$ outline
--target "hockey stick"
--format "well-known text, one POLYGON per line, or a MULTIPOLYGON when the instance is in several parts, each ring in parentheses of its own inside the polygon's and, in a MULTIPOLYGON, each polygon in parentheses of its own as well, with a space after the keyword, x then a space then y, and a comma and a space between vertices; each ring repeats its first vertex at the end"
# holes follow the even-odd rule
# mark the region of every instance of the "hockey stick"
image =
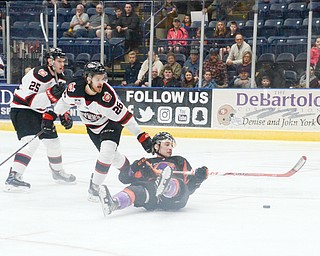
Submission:
MULTIPOLYGON (((43 35, 45 39, 46 45, 46 49, 49 53, 50 48, 49 50, 49 42, 47 34, 45 30, 44 21, 44 16, 42 12, 40 14, 40 22, 43 35)), ((58 78, 57 73, 55 68, 54 59, 52 58, 51 57, 52 61, 52 69, 53 69, 56 82, 57 84, 58 82, 58 78)))
MULTIPOLYGON (((219 172, 209 172, 209 175, 220 176, 228 176, 226 175, 233 176, 243 176, 268 177, 290 177, 301 169, 305 163, 307 158, 305 157, 307 156, 302 156, 292 169, 285 173, 275 173, 277 174, 269 173, 247 173, 231 172, 227 172, 223 173, 219 172)), ((193 175, 196 173, 193 171, 189 171, 185 172, 179 171, 175 171, 172 173, 176 174, 193 175)))
POLYGON ((35 135, 34 136, 34 137, 27 142, 12 154, 6 159, 2 162, 0 163, 0 167, 1 166, 5 163, 11 158, 15 155, 21 150, 29 144, 35 139, 39 137, 44 131, 42 130, 35 135))

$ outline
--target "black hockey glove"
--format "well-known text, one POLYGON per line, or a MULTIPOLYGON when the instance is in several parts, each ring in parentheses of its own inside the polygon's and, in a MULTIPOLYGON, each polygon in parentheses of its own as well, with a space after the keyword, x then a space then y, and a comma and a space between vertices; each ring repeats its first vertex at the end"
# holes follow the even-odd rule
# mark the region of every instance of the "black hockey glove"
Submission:
POLYGON ((148 133, 143 132, 137 136, 138 141, 141 143, 144 149, 147 153, 152 153, 152 141, 148 133))
POLYGON ((42 117, 42 120, 41 127, 44 132, 44 133, 48 134, 52 134, 56 132, 56 129, 54 124, 54 120, 55 120, 57 116, 54 112, 50 110, 50 111, 44 113, 42 117))
POLYGON ((198 168, 195 170, 195 177, 197 181, 198 182, 202 182, 206 179, 208 178, 209 172, 208 168, 205 166, 198 168))
POLYGON ((46 91, 46 93, 51 103, 54 103, 58 101, 61 97, 66 87, 66 84, 61 82, 57 83, 59 84, 56 84, 50 88, 49 87, 46 91))
POLYGON ((142 158, 139 160, 134 161, 131 165, 131 169, 133 173, 135 173, 140 170, 140 171, 145 169, 146 167, 146 158, 142 158))
POLYGON ((69 111, 65 112, 63 115, 59 115, 60 120, 61 124, 61 125, 65 127, 65 129, 70 129, 73 125, 73 120, 71 116, 69 111))

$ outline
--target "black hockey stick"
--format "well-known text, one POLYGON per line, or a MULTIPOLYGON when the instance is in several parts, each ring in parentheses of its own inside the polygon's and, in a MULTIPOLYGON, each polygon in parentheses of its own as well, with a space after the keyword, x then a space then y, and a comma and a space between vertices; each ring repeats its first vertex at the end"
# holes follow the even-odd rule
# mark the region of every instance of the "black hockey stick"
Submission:
MULTIPOLYGON (((46 45, 46 49, 49 53, 50 50, 49 47, 49 43, 48 36, 45 30, 44 21, 44 17, 43 13, 40 13, 40 22, 43 35, 45 39, 46 45)), ((53 69, 56 82, 57 84, 58 82, 58 77, 55 67, 54 59, 50 58, 52 59, 52 69, 53 69)))
POLYGON ((42 130, 35 135, 34 136, 34 137, 27 142, 12 154, 6 159, 2 162, 0 163, 0 167, 1 166, 5 163, 15 155, 21 150, 29 144, 35 139, 39 137, 42 133, 43 134, 44 131, 42 130))
MULTIPOLYGON (((301 169, 304 165, 306 161, 306 156, 302 156, 294 166, 293 168, 288 171, 284 173, 250 173, 244 172, 246 173, 234 172, 223 172, 225 173, 219 172, 209 172, 209 175, 218 176, 216 175, 223 176, 242 176, 269 177, 290 177, 301 169)), ((175 171, 172 173, 179 174, 190 175, 194 175, 194 171, 189 171, 185 172, 181 171, 175 171)))

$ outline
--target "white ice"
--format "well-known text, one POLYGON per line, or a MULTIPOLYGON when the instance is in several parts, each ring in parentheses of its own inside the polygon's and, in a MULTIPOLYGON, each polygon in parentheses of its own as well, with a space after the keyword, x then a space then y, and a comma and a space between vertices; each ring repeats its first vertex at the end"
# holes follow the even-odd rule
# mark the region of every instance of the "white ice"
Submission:
MULTIPOLYGON (((319 255, 320 215, 320 144, 311 142, 254 141, 238 140, 188 139, 177 138, 176 154, 186 157, 193 167, 208 166, 211 171, 224 172, 228 171, 247 172, 280 173, 288 171, 303 154, 308 158, 305 165, 299 172, 288 178, 221 176, 210 176, 192 196, 184 209, 177 212, 148 212, 141 208, 130 207, 104 218, 100 205, 87 201, 88 182, 95 165, 97 152, 87 135, 60 134, 65 170, 76 175, 78 181, 76 185, 62 185, 54 183, 49 170, 44 145, 40 145, 24 176, 24 180, 31 183, 30 193, 6 193, 2 191, 10 167, 12 163, 12 159, 0 167, 0 256, 72 256, 209 256, 310 256, 319 255), (270 209, 265 209, 262 205, 270 205, 270 209)), ((14 132, 0 131, 0 163, 20 146, 14 132)), ((120 149, 131 161, 146 155, 135 138, 126 135, 121 141, 120 149)), ((125 187, 117 179, 117 170, 112 168, 105 182, 113 194, 125 187)))

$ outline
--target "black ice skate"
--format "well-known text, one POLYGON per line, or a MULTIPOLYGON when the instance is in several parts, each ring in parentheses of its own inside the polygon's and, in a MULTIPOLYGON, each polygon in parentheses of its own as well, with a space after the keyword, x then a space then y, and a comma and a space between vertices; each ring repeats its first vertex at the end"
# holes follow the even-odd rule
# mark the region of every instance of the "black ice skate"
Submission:
POLYGON ((49 166, 52 172, 52 176, 55 181, 59 183, 75 183, 76 179, 76 177, 74 175, 66 173, 63 169, 59 171, 54 170, 49 163, 49 166))
POLYGON ((22 180, 22 176, 21 174, 14 171, 13 172, 11 167, 10 170, 9 175, 5 183, 5 186, 4 191, 9 192, 25 192, 29 190, 31 186, 30 185, 29 183, 25 182, 22 180))
POLYGON ((109 215, 114 211, 118 209, 119 207, 118 201, 114 200, 111 195, 106 185, 102 185, 100 188, 99 193, 99 197, 102 207, 103 212, 105 217, 108 215, 109 215))
POLYGON ((155 182, 156 190, 156 196, 158 197, 163 194, 163 193, 167 187, 170 179, 172 175, 172 170, 168 165, 161 173, 157 178, 155 182))
POLYGON ((95 184, 92 182, 93 174, 91 176, 90 183, 88 191, 89 195, 88 194, 88 199, 89 201, 98 203, 99 201, 99 186, 95 184))

